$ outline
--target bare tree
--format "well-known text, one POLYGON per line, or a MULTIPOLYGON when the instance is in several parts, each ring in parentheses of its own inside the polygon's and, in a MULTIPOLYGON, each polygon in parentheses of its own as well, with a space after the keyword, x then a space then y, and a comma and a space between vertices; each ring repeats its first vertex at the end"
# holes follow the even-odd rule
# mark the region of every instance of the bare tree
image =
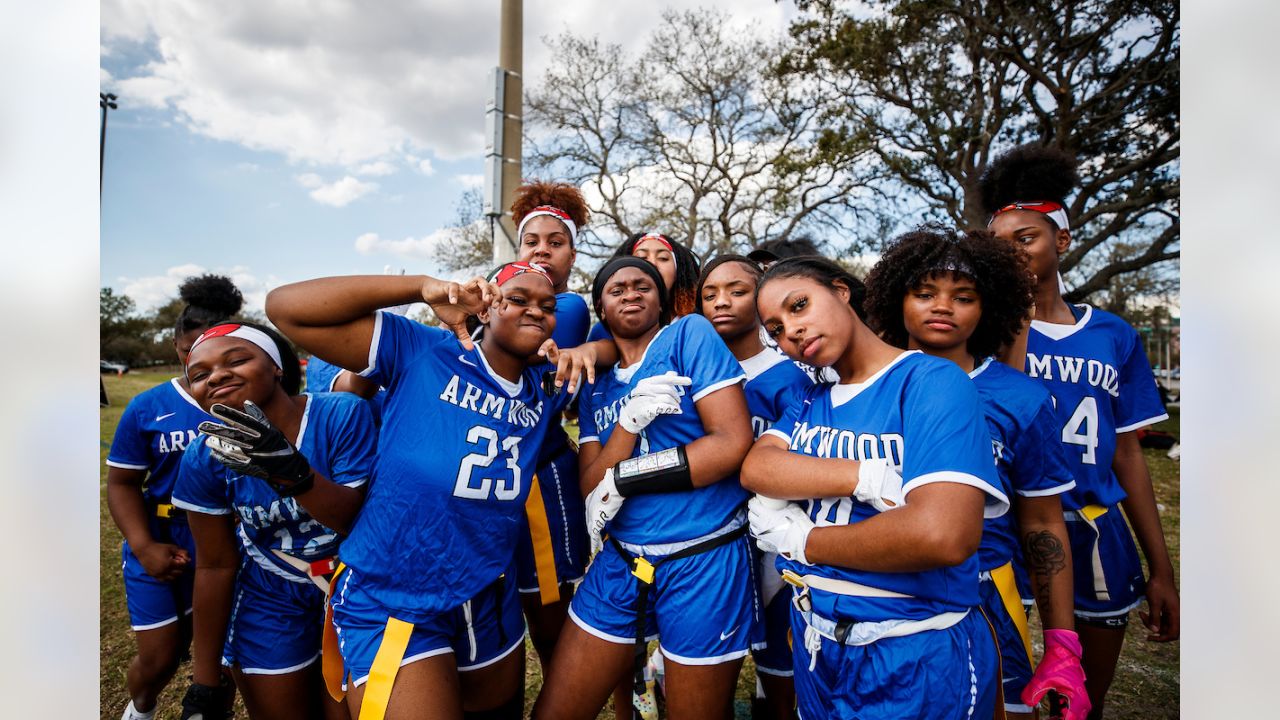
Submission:
POLYGON ((845 106, 824 116, 841 140, 872 149, 890 184, 910 190, 898 203, 885 203, 883 209, 906 223, 947 218, 963 226, 985 226, 976 182, 992 157, 1012 145, 1034 140, 1060 147, 1080 158, 1083 181, 1070 206, 1074 244, 1061 263, 1074 287, 1068 297, 1081 298, 1110 287, 1116 277, 1155 265, 1157 274, 1176 274, 1180 235, 1179 6, 1174 0, 1079 0, 1073 3, 1048 0, 871 0, 856 11, 835 0, 796 0, 805 15, 791 26, 796 43, 779 66, 785 76, 811 81, 846 99, 845 106), (1127 252, 1111 253, 1110 244, 1124 242, 1127 252))
POLYGON ((875 172, 865 147, 834 136, 823 126, 824 100, 817 83, 773 75, 772 61, 787 49, 785 39, 764 39, 756 28, 735 28, 723 12, 700 10, 676 13, 668 10, 639 58, 628 58, 619 47, 568 34, 549 40, 553 59, 546 76, 532 88, 526 104, 532 152, 526 160, 534 173, 578 183, 586 191, 594 216, 593 233, 584 237, 580 251, 592 257, 604 257, 624 237, 638 231, 660 231, 687 242, 703 256, 729 250, 741 250, 765 239, 821 229, 828 235, 844 235, 843 227, 856 220, 858 209, 872 198, 866 183, 875 172))

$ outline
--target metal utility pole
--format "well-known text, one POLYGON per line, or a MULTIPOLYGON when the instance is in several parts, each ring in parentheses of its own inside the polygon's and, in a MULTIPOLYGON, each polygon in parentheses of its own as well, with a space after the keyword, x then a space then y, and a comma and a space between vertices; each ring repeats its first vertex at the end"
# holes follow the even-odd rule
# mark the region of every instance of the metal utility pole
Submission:
POLYGON ((515 225, 509 213, 510 204, 522 177, 522 0, 501 0, 499 64, 491 74, 490 98, 486 108, 485 213, 490 219, 493 236, 493 259, 495 264, 513 261, 516 257, 515 225))
POLYGON ((118 109, 116 102, 117 96, 110 93, 100 93, 100 106, 102 110, 101 130, 100 139, 100 197, 102 193, 104 161, 105 157, 105 143, 107 124, 108 109, 118 109))

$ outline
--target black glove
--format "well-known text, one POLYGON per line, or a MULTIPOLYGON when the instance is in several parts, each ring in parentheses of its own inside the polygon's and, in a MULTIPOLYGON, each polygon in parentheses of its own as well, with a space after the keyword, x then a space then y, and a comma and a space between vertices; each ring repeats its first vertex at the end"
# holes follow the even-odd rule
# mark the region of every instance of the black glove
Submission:
POLYGON ((230 686, 226 684, 224 679, 223 685, 215 687, 194 683, 190 685, 182 701, 182 720, 220 720, 225 717, 229 717, 227 707, 230 696, 230 686))
POLYGON ((207 435, 206 446, 210 448, 214 458, 236 472, 257 477, 267 481, 283 498, 305 493, 314 484, 314 473, 306 458, 301 455, 280 430, 273 426, 259 407, 246 399, 243 413, 220 403, 212 405, 211 414, 226 424, 203 421, 198 429, 207 435))

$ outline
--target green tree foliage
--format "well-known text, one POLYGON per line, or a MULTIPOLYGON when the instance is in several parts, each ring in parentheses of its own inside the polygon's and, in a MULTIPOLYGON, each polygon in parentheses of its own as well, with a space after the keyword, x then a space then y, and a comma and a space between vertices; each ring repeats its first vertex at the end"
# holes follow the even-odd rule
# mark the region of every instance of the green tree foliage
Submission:
POLYGON ((845 102, 824 114, 831 141, 872 150, 884 175, 882 189, 906 188, 880 210, 905 225, 928 219, 947 219, 964 226, 986 226, 976 182, 990 160, 1007 148, 1035 140, 1062 148, 1080 159, 1082 186, 1071 201, 1073 245, 1061 261, 1075 300, 1112 288, 1127 275, 1146 268, 1175 282, 1180 243, 1179 4, 1173 0, 1075 0, 869 0, 854 7, 835 0, 796 0, 803 14, 790 28, 796 42, 777 67, 784 77, 813 82, 845 102))
POLYGON ((151 344, 146 337, 149 324, 146 318, 137 315, 135 302, 128 296, 117 294, 110 288, 100 288, 100 359, 125 362, 130 365, 136 365, 147 355, 151 344))

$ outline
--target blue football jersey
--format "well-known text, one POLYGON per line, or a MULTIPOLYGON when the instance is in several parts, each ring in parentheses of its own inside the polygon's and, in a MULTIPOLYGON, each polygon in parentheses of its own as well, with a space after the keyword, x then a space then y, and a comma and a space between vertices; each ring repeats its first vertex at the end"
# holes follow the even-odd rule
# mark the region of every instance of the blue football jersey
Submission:
POLYGON ((753 437, 757 439, 781 417, 787 408, 799 403, 804 390, 813 384, 811 377, 776 348, 765 347, 759 354, 740 362, 747 379, 744 388, 748 408, 751 414, 753 437))
MULTIPOLYGON (((700 315, 687 315, 657 331, 639 362, 625 369, 616 368, 597 376, 594 386, 587 385, 580 400, 580 443, 607 443, 617 420, 619 411, 640 379, 672 371, 692 379, 691 386, 679 388, 681 414, 661 415, 642 430, 632 457, 686 445, 706 434, 694 403, 711 393, 744 380, 744 371, 707 319, 700 315)), ((728 524, 748 497, 735 473, 711 485, 687 491, 645 495, 628 498, 607 529, 619 539, 636 545, 687 541, 712 532, 728 524)))
POLYGON ((586 340, 591 322, 589 309, 586 302, 580 295, 570 292, 556 294, 557 303, 555 312, 556 324, 552 337, 558 347, 567 348, 572 348, 582 344, 586 340))
POLYGON ((566 391, 548 397, 541 388, 541 378, 548 365, 529 367, 514 384, 493 372, 479 347, 466 351, 452 333, 384 312, 378 313, 368 368, 361 373, 388 389, 378 457, 369 494, 341 551, 342 560, 358 572, 364 589, 397 616, 412 622, 462 605, 501 575, 511 564, 541 443, 552 424, 549 419, 566 405, 571 396, 566 391))
MULTIPOLYGON (((298 583, 311 583, 307 577, 274 555, 275 549, 309 562, 335 555, 340 541, 338 534, 315 519, 293 498, 281 498, 263 479, 234 472, 213 458, 202 437, 186 451, 173 499, 174 505, 190 512, 238 516, 237 531, 246 553, 267 571, 298 583)), ((352 487, 364 485, 370 477, 376 450, 376 436, 368 405, 356 395, 342 393, 308 394, 296 447, 317 473, 336 483, 352 487)))
MULTIPOLYGON (((907 351, 863 383, 839 385, 823 384, 809 387, 799 405, 790 408, 767 433, 787 441, 791 451, 819 458, 889 459, 903 478, 908 505, 912 490, 933 482, 961 483, 982 489, 995 513, 1007 507, 1008 498, 998 487, 990 441, 976 388, 963 371, 951 361, 907 351)), ((979 603, 977 553, 959 565, 918 572, 876 572, 826 565, 808 566, 779 557, 778 568, 858 583, 908 596, 903 598, 872 598, 813 591, 813 610, 829 618, 875 621, 894 619, 923 619, 945 612, 962 611, 979 603)), ((807 510, 817 526, 855 524, 879 513, 871 505, 846 497, 805 500, 807 510)))
POLYGON ((1053 397, 1060 437, 1076 486, 1063 497, 1064 507, 1075 509, 1093 504, 1112 506, 1125 497, 1112 469, 1117 435, 1144 427, 1167 418, 1143 345, 1136 331, 1118 317, 1085 304, 1073 308, 1078 320, 1072 326, 1033 321, 1028 338, 1026 373, 1044 384, 1053 397))
MULTIPOLYGON (((1057 440, 1058 425, 1049 393, 1041 384, 989 357, 969 374, 979 392, 990 435, 1000 488, 1008 496, 1039 497, 1064 493, 1075 487, 1061 445, 1057 440)), ((1011 512, 986 519, 979 554, 979 570, 991 570, 1009 562, 1014 556, 1018 545, 1016 520, 1011 512)))
POLYGON ((149 472, 143 486, 144 499, 154 503, 168 503, 176 481, 182 454, 197 438, 199 422, 212 419, 182 387, 177 377, 134 396, 126 407, 117 426, 106 462, 108 466, 149 472))
POLYGON ((305 372, 305 390, 310 393, 332 392, 334 383, 343 369, 314 355, 308 361, 305 372))

